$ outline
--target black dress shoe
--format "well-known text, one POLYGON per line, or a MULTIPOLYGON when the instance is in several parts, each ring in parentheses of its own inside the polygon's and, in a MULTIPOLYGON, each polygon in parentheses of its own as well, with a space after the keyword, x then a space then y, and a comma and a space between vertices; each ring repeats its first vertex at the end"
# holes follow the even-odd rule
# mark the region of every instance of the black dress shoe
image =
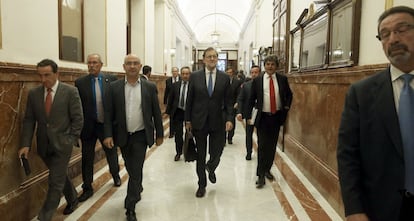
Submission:
POLYGON ((77 199, 74 202, 70 203, 69 202, 63 211, 63 214, 66 215, 71 214, 77 207, 79 202, 77 199))
POLYGON ((264 176, 259 176, 258 180, 256 182, 256 188, 263 188, 263 187, 265 184, 265 180, 264 176))
POLYGON ((121 182, 122 183, 120 178, 119 175, 113 178, 114 182, 114 186, 118 187, 121 186, 121 182))
POLYGON ((228 144, 233 144, 233 141, 232 140, 228 140, 228 144))
POLYGON ((200 198, 204 196, 206 191, 205 187, 199 187, 197 191, 196 192, 196 197, 200 198))
POLYGON ((169 138, 173 138, 174 136, 175 135, 171 134, 170 133, 169 138))
POLYGON ((274 180, 275 179, 273 175, 269 172, 265 172, 265 177, 270 180, 274 180))
POLYGON ((252 159, 251 154, 247 154, 245 158, 247 160, 251 160, 252 159))
POLYGON ((208 170, 208 178, 210 181, 210 182, 214 184, 215 182, 216 184, 216 177, 215 172, 211 170, 207 165, 206 168, 207 172, 208 170))
POLYGON ((176 156, 175 154, 174 161, 179 161, 180 160, 180 156, 182 155, 178 154, 176 156))
POLYGON ((135 211, 131 210, 127 210, 126 213, 127 221, 137 221, 136 215, 135 211))
POLYGON ((83 190, 83 193, 78 197, 78 201, 80 202, 84 202, 85 201, 89 198, 94 194, 93 190, 83 190))

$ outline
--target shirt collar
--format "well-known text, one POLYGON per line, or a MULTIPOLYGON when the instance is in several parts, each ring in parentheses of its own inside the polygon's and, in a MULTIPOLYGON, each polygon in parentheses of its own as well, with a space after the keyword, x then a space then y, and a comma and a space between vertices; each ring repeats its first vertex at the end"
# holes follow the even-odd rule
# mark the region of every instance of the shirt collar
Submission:
MULTIPOLYGON (((406 74, 402 71, 398 69, 398 68, 391 64, 390 66, 391 80, 394 81, 401 77, 404 74, 406 74)), ((414 75, 414 70, 408 73, 409 74, 410 74, 414 75)))
MULTIPOLYGON (((55 84, 51 87, 52 91, 52 92, 56 92, 58 87, 59 81, 57 80, 55 84)), ((45 86, 44 90, 47 92, 47 88, 45 86)))
POLYGON ((125 85, 128 84, 129 84, 133 86, 134 86, 140 83, 140 79, 138 76, 137 82, 136 80, 135 84, 130 84, 127 80, 127 76, 126 75, 124 79, 125 85))
MULTIPOLYGON (((205 69, 205 73, 208 74, 210 73, 210 69, 209 71, 206 67, 205 69)), ((216 68, 211 71, 213 73, 211 74, 216 74, 217 70, 216 68)))

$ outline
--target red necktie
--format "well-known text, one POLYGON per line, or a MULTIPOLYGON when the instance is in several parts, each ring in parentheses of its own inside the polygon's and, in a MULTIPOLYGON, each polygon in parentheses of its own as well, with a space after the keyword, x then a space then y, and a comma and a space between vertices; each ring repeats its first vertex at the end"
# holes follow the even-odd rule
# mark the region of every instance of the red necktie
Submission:
POLYGON ((49 115, 52 104, 52 90, 51 88, 47 88, 47 93, 45 101, 45 110, 47 115, 49 115))
POLYGON ((274 86, 273 80, 271 75, 269 78, 269 82, 270 98, 270 102, 271 112, 272 114, 276 113, 276 102, 274 86))

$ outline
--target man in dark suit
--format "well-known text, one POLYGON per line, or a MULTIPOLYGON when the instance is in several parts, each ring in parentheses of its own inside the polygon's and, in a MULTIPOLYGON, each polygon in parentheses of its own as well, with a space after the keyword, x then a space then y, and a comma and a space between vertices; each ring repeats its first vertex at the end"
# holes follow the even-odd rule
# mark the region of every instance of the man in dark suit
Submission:
POLYGON ((105 138, 104 143, 107 147, 111 148, 119 146, 121 150, 129 177, 127 193, 124 206, 126 210, 127 221, 136 221, 135 205, 141 199, 142 185, 142 171, 146 153, 147 147, 151 147, 154 143, 154 137, 156 137, 155 142, 157 146, 161 145, 163 141, 163 128, 160 108, 156 91, 156 86, 148 81, 139 79, 139 72, 142 66, 141 61, 136 55, 130 54, 125 57, 123 67, 126 73, 125 78, 112 82, 107 94, 105 101, 105 117, 104 130, 105 138))
MULTIPOLYGON (((237 100, 237 113, 236 118, 240 121, 241 121, 246 118, 246 124, 245 128, 246 132, 246 155, 245 159, 247 160, 251 160, 253 142, 252 135, 253 137, 254 126, 248 123, 246 117, 246 115, 248 111, 248 106, 250 99, 252 80, 249 80, 242 85, 240 93, 237 100)), ((251 79, 255 79, 260 73, 260 67, 256 65, 252 65, 250 73, 251 79)))
POLYGON ((270 172, 275 156, 279 132, 280 128, 284 123, 291 105, 292 99, 292 93, 288 83, 287 77, 276 72, 279 65, 278 59, 276 55, 271 55, 265 58, 264 63, 265 73, 254 79, 251 86, 251 95, 246 118, 249 119, 249 123, 254 123, 257 129, 258 143, 258 158, 257 173, 258 179, 256 183, 256 188, 262 188, 265 184, 265 177, 270 180, 274 180, 274 176, 270 172), (251 122, 252 110, 254 106, 257 110, 257 115, 253 122, 251 122))
POLYGON ((152 67, 148 65, 144 65, 142 69, 142 74, 141 79, 145 80, 149 80, 150 76, 151 76, 152 68, 152 67))
MULTIPOLYGON (((164 96, 164 104, 167 105, 168 101, 168 99, 171 89, 173 83, 180 81, 179 71, 178 67, 172 67, 171 71, 172 75, 172 77, 168 78, 166 81, 166 86, 164 96)), ((170 119, 169 123, 170 131, 169 138, 171 138, 174 136, 172 119, 170 116, 170 119)))
POLYGON ((77 193, 72 183, 67 175, 67 169, 73 147, 77 142, 82 129, 83 122, 83 118, 81 102, 78 92, 76 88, 67 84, 58 81, 59 74, 57 64, 53 61, 49 59, 44 59, 37 64, 37 71, 43 85, 30 90, 28 96, 26 109, 21 136, 21 148, 18 153, 18 157, 25 157, 27 160, 35 129, 36 127, 37 145, 37 153, 49 169, 48 188, 46 199, 37 218, 42 221, 50 221, 59 204, 62 192, 68 204, 62 213, 67 214, 72 213, 77 206, 77 193))
POLYGON ((230 79, 224 72, 217 70, 216 66, 218 61, 218 55, 216 50, 210 47, 205 50, 203 56, 203 60, 205 65, 204 69, 194 72, 190 76, 190 81, 185 114, 186 129, 191 130, 195 138, 197 147, 198 157, 197 161, 198 189, 196 193, 196 197, 204 197, 206 190, 206 174, 205 170, 207 169, 209 179, 212 183, 216 183, 216 179, 215 170, 218 166, 225 142, 225 131, 229 131, 233 126, 231 121, 234 117, 232 114, 232 101, 230 93, 230 79), (207 142, 207 135, 209 138, 209 150, 210 158, 206 164, 207 142))
MULTIPOLYGON (((241 87, 240 87, 243 82, 237 78, 237 74, 234 72, 233 68, 227 68, 226 73, 229 76, 230 80, 231 97, 233 106, 233 115, 235 116, 237 109, 238 104, 237 103, 237 98, 240 92, 241 87)), ((233 144, 233 138, 235 130, 236 125, 235 122, 235 118, 232 119, 233 128, 229 131, 225 133, 225 139, 227 139, 228 143, 229 144, 233 144)))
POLYGON ((396 220, 414 220, 414 144, 413 140, 414 120, 413 81, 408 81, 414 76, 414 9, 403 6, 398 6, 385 11, 378 20, 378 38, 381 42, 384 52, 391 64, 389 68, 361 81, 352 84, 347 94, 339 130, 337 156, 338 166, 338 172, 347 221, 366 220, 382 221, 396 220))
POLYGON ((173 84, 171 89, 167 106, 166 111, 167 115, 171 116, 172 122, 172 129, 175 136, 176 150, 176 154, 173 161, 179 161, 180 157, 182 153, 184 141, 183 140, 183 128, 185 107, 188 89, 188 83, 191 71, 189 67, 181 67, 181 80, 173 84))
POLYGON ((75 85, 78 89, 82 104, 84 119, 84 125, 81 133, 82 149, 82 164, 83 192, 78 199, 81 203, 93 195, 93 189, 92 185, 93 179, 93 172, 96 143, 98 139, 102 145, 102 147, 105 152, 110 172, 113 178, 115 186, 121 186, 121 181, 119 171, 117 148, 108 148, 103 145, 104 133, 103 135, 104 112, 103 102, 104 98, 104 92, 108 89, 110 82, 117 80, 116 76, 105 74, 101 72, 102 64, 101 57, 97 54, 89 54, 87 60, 89 74, 79 78, 75 81, 75 85))

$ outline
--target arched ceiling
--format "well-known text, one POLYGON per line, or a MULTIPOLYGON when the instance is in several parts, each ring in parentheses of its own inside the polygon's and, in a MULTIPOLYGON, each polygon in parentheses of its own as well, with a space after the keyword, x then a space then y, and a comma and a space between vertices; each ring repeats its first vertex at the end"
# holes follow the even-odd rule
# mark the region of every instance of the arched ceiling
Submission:
POLYGON ((238 42, 241 30, 247 18, 249 11, 252 6, 252 3, 256 0, 176 0, 179 9, 190 27, 194 33, 196 39, 199 44, 209 44, 213 43, 212 37, 211 35, 216 32, 220 35, 218 40, 219 44, 233 44, 238 42))

